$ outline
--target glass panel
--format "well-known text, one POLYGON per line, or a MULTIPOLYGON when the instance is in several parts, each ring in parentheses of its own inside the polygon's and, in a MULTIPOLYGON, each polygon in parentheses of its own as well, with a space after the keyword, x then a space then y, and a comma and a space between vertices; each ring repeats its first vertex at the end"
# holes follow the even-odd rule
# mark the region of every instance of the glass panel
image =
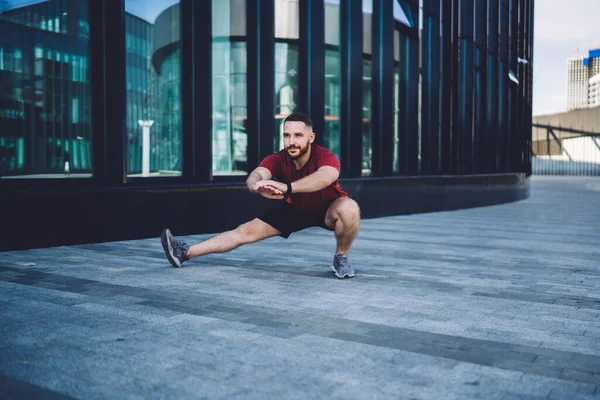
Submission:
POLYGON ((247 171, 247 135, 246 131, 247 113, 247 86, 246 82, 247 68, 246 43, 238 38, 245 36, 245 0, 212 0, 213 19, 212 28, 213 39, 212 54, 213 112, 212 166, 214 175, 245 175, 247 171))
POLYGON ((287 115, 297 110, 298 98, 298 46, 295 44, 281 43, 276 43, 275 53, 275 132, 277 136, 275 141, 278 145, 274 152, 283 148, 283 121, 287 115))
POLYGON ((372 153, 371 130, 372 94, 372 71, 371 48, 370 44, 372 35, 371 30, 373 0, 362 0, 363 22, 363 112, 362 135, 363 143, 362 150, 362 175, 370 175, 372 166, 372 153))
MULTIPOLYGON (((414 26, 413 25, 408 17, 405 12, 405 10, 400 4, 398 0, 394 0, 393 7, 393 11, 394 19, 399 22, 410 27, 414 26)), ((408 7, 405 8, 408 10, 408 7)))
POLYGON ((88 19, 88 1, 69 1, 67 9, 61 0, 37 2, 5 2, 4 9, 0 17, 0 174, 1 178, 42 178, 91 177, 90 85, 87 60, 89 56, 88 35, 82 33, 76 21, 88 19), (19 6, 10 7, 12 3, 19 6))
POLYGON ((297 41, 299 38, 299 4, 298 0, 274 0, 275 12, 275 37, 276 41, 275 48, 275 130, 275 147, 274 152, 283 148, 283 121, 287 115, 297 110, 298 100, 298 48, 297 41))
MULTIPOLYGON (((324 115, 325 113, 325 123, 324 142, 326 147, 341 158, 340 119, 341 113, 341 73, 340 38, 340 8, 339 4, 331 3, 330 0, 324 0, 325 16, 325 106, 324 115)), ((317 135, 321 133, 316 132, 317 135)))
POLYGON ((181 175, 182 160, 181 109, 180 82, 180 23, 179 0, 125 0, 126 20, 126 85, 127 91, 126 131, 128 146, 128 160, 127 171, 129 177, 172 176, 181 175), (141 44, 146 42, 150 43, 150 53, 141 44))
POLYGON ((400 172, 400 131, 402 128, 400 125, 400 86, 401 82, 400 78, 401 74, 401 68, 399 60, 400 58, 400 35, 396 29, 394 32, 394 107, 394 120, 393 124, 394 128, 394 144, 393 167, 393 172, 400 172))

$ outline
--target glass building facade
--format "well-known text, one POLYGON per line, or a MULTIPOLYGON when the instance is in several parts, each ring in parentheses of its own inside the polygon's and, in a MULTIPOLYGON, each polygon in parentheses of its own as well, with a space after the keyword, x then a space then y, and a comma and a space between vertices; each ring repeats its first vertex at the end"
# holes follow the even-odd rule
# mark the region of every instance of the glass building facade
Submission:
MULTIPOLYGON (((119 2, 125 22, 125 62, 125 124, 123 132, 126 149, 124 170, 129 177, 180 176, 184 170, 182 92, 193 88, 182 86, 182 51, 188 51, 190 60, 210 64, 210 101, 190 95, 195 104, 210 103, 210 142, 210 170, 204 176, 244 176, 257 162, 247 154, 259 139, 260 154, 281 149, 282 120, 293 110, 309 111, 311 85, 318 84, 323 108, 310 115, 323 121, 316 123, 318 140, 343 159, 343 176, 464 174, 528 170, 528 111, 531 89, 531 64, 518 64, 517 59, 531 59, 531 0, 500 0, 448 2, 429 0, 350 1, 322 0, 322 4, 310 4, 322 12, 317 37, 302 29, 313 15, 303 14, 300 0, 274 0, 269 6, 273 19, 264 32, 262 23, 247 33, 251 15, 245 0, 211 0, 211 5, 189 5, 211 11, 209 15, 189 22, 192 30, 202 22, 211 27, 211 51, 198 55, 193 45, 183 50, 179 32, 186 23, 181 18, 179 1, 119 2), (260 133, 256 131, 256 117, 248 117, 250 101, 257 110, 267 105, 273 116, 273 124, 260 123, 260 133), (269 36, 268 63, 254 41, 269 36), (261 67, 249 66, 248 61, 268 66, 273 77, 264 78, 261 67), (360 114, 361 124, 348 127, 349 113, 360 114), (248 89, 249 68, 256 73, 257 87, 248 89), (351 85, 361 85, 360 99, 352 99, 351 85), (362 65, 353 68, 352 58, 358 51, 362 65), (319 77, 307 61, 321 63, 319 77), (265 103, 261 98, 271 90, 272 99, 265 103), (373 126, 373 110, 379 113, 373 126), (348 25, 358 23, 359 31, 348 25), (376 45, 378 55, 370 50, 376 45)), ((90 3, 104 3, 97 0, 51 0, 2 10, 0 17, 0 140, 3 177, 64 177, 67 163, 70 176, 93 177, 93 135, 100 135, 91 123, 93 74, 90 70, 90 3)), ((207 135, 198 129, 192 135, 207 135)))
POLYGON ((266 156, 282 148, 283 119, 292 111, 303 111, 312 117, 317 144, 325 145, 341 159, 341 177, 356 185, 371 184, 391 185, 392 179, 442 177, 494 176, 508 174, 528 177, 531 169, 531 122, 534 0, 92 0, 0 1, 0 190, 15 193, 24 188, 50 188, 64 193, 79 187, 128 190, 159 186, 170 190, 187 184, 215 189, 226 184, 243 187, 246 175, 266 156))

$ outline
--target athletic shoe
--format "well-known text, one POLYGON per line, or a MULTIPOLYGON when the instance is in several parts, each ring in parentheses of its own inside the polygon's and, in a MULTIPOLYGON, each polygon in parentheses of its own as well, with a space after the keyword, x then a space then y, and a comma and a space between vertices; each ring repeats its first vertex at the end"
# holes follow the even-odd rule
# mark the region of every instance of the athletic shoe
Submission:
POLYGON ((173 267, 180 267, 184 261, 188 260, 187 256, 187 252, 190 247, 185 242, 174 238, 171 233, 169 229, 164 229, 161 234, 161 242, 167 258, 173 267))
POLYGON ((351 278, 355 276, 354 272, 354 268, 349 264, 347 254, 342 254, 338 255, 335 255, 331 268, 337 278, 351 278))

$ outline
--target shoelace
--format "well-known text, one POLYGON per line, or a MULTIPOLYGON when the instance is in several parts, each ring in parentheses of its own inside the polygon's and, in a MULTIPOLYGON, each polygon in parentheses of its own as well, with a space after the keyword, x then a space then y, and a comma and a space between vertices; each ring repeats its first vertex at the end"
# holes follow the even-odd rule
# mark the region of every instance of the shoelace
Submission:
POLYGON ((340 266, 344 266, 346 265, 348 261, 347 259, 347 255, 336 255, 335 257, 338 265, 340 266))

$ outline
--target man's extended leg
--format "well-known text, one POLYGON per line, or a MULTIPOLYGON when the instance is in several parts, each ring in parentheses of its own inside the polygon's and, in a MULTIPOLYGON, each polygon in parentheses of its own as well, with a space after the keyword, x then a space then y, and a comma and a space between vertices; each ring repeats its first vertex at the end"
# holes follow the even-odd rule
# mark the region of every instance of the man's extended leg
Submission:
POLYGON ((233 230, 224 232, 204 241, 190 247, 187 253, 187 257, 191 259, 195 257, 212 253, 221 253, 230 251, 244 244, 251 243, 275 236, 280 235, 279 231, 258 218, 241 225, 233 230))
POLYGON ((341 278, 354 276, 354 270, 348 262, 347 253, 358 233, 360 225, 360 209, 358 205, 354 200, 347 198, 339 198, 331 204, 326 214, 325 221, 326 226, 335 231, 337 243, 337 247, 332 268, 337 277, 341 278))
POLYGON ((168 230, 163 231, 161 238, 167 257, 174 267, 179 267, 182 262, 198 256, 214 253, 221 253, 230 251, 244 244, 250 243, 262 240, 270 237, 279 235, 281 232, 259 219, 255 219, 239 226, 233 230, 221 233, 207 240, 189 247, 183 242, 172 237, 168 230))

